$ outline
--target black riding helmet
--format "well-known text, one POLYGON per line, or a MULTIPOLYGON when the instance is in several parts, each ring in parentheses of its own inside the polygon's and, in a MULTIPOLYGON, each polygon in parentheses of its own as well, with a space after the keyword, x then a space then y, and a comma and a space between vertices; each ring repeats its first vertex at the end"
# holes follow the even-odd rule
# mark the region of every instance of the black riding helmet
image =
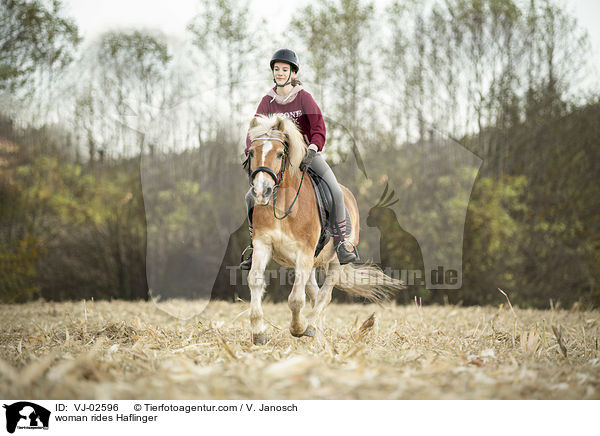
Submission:
POLYGON ((296 54, 293 50, 287 49, 280 49, 275 52, 270 62, 270 66, 271 70, 273 70, 275 62, 284 62, 290 64, 291 68, 294 73, 297 73, 299 69, 299 63, 298 58, 296 54))

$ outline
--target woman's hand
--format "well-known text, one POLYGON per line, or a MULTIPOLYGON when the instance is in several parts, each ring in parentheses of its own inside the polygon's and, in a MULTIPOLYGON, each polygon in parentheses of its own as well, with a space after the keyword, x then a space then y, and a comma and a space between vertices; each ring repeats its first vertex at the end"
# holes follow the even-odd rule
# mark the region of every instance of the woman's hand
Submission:
POLYGON ((316 150, 314 148, 310 147, 309 147, 305 156, 303 160, 300 165, 300 170, 305 171, 305 169, 309 168, 316 154, 316 150))

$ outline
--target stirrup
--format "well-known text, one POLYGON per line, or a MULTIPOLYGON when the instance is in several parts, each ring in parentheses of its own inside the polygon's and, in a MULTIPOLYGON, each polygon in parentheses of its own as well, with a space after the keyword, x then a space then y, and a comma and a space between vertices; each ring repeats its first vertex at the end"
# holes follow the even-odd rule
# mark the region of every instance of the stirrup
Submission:
POLYGON ((240 268, 243 270, 250 270, 252 265, 252 256, 253 248, 252 244, 245 248, 241 255, 240 262, 240 268), (249 249, 251 252, 250 256, 246 259, 244 261, 244 256, 245 254, 249 249))
POLYGON ((335 249, 339 261, 341 265, 352 263, 357 263, 361 262, 361 260, 356 247, 350 241, 346 241, 342 240, 337 245, 335 249), (346 243, 352 245, 352 251, 348 250, 345 245, 346 243))

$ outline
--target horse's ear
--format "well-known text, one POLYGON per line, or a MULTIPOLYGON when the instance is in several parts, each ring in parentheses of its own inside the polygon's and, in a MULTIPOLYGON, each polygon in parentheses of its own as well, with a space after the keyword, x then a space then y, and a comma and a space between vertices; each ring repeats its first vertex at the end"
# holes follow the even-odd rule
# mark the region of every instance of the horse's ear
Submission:
POLYGON ((276 120, 275 129, 281 132, 284 132, 285 128, 285 123, 283 118, 278 116, 276 120))
POLYGON ((256 117, 255 118, 254 116, 250 122, 250 126, 248 127, 252 128, 257 126, 258 125, 258 121, 256 117))

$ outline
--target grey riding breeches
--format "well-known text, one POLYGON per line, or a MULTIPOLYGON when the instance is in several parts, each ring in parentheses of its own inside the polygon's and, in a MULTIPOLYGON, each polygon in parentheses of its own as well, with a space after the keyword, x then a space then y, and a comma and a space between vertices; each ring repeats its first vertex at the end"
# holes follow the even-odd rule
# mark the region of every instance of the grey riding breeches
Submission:
POLYGON ((335 218, 337 224, 345 219, 345 208, 343 192, 338 183, 335 175, 327 163, 324 157, 319 153, 317 153, 312 162, 310 168, 314 170, 321 178, 323 178, 331 190, 335 207, 335 218))

